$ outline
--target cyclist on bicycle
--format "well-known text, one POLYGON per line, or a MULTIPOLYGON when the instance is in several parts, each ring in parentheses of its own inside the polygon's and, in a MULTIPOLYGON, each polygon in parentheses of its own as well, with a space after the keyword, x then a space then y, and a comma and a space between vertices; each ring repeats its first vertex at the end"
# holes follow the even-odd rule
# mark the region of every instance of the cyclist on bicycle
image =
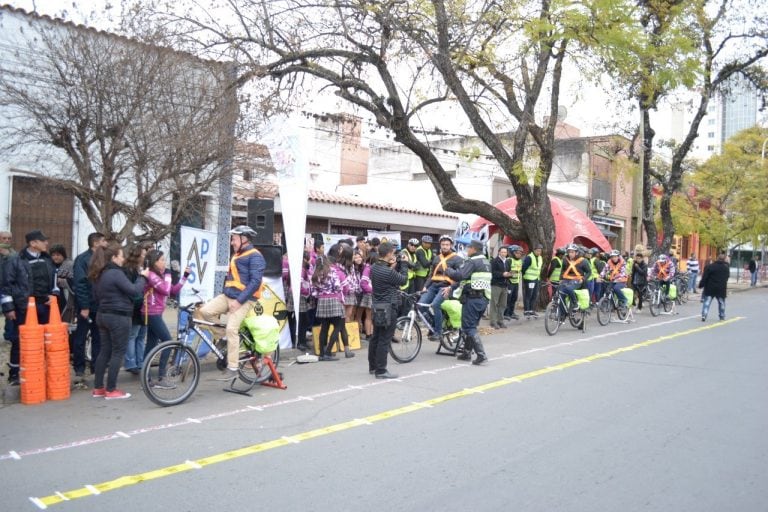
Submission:
POLYGON ((195 316, 210 322, 216 321, 219 315, 227 313, 226 333, 227 341, 227 367, 223 379, 230 380, 238 372, 239 336, 240 326, 251 308, 245 304, 256 301, 260 298, 263 285, 262 281, 266 265, 264 257, 252 244, 257 234, 253 229, 244 225, 236 227, 230 231, 230 244, 234 252, 229 265, 229 269, 225 282, 223 292, 195 311, 195 316))
POLYGON ((427 338, 433 341, 438 341, 442 335, 443 316, 441 308, 442 302, 448 298, 451 292, 451 287, 455 284, 455 280, 448 276, 448 269, 458 270, 464 260, 453 250, 453 240, 449 235, 444 235, 439 239, 440 252, 434 260, 429 278, 425 284, 424 292, 419 301, 420 307, 431 306, 434 320, 433 333, 427 338))
POLYGON ((619 299, 619 303, 622 307, 627 305, 627 300, 625 296, 621 291, 626 285, 628 279, 626 262, 621 256, 619 250, 612 250, 608 261, 600 274, 600 278, 605 281, 603 286, 608 287, 612 287, 613 291, 619 299))
MULTIPOLYGON (((566 248, 566 256, 563 261, 560 284, 557 291, 566 295, 570 298, 571 308, 578 309, 578 302, 575 290, 584 288, 591 273, 591 266, 588 260, 578 254, 580 249, 574 244, 569 244, 566 248)), ((560 315, 565 316, 566 312, 561 307, 560 315)))
POLYGON ((665 254, 661 254, 653 267, 651 273, 652 278, 658 280, 660 283, 664 298, 666 301, 669 294, 669 289, 675 275, 676 270, 674 262, 665 254))

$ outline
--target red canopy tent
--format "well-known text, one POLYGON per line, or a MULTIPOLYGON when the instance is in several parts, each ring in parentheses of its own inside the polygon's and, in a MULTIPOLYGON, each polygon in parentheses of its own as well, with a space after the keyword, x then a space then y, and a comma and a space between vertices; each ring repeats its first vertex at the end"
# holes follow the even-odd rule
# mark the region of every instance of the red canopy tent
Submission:
MULTIPOLYGON (((550 202, 556 228, 555 247, 563 247, 570 243, 580 244, 588 248, 596 247, 603 251, 611 251, 611 245, 596 224, 583 212, 561 199, 550 196, 550 202)), ((516 208, 517 198, 514 196, 494 205, 513 219, 517 219, 516 208)), ((479 232, 487 227, 489 236, 497 231, 495 224, 483 218, 477 218, 470 227, 470 231, 479 232)), ((516 243, 525 246, 525 244, 505 236, 503 242, 505 244, 516 243)))

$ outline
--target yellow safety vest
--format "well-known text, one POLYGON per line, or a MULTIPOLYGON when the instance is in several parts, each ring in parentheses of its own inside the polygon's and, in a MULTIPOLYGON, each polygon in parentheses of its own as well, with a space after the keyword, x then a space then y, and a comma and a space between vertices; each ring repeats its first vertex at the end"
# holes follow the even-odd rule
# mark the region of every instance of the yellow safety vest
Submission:
MULTIPOLYGON (((419 267, 420 268, 415 269, 414 274, 417 277, 426 277, 429 273, 429 267, 419 267)), ((426 249, 422 247, 417 247, 416 252, 420 251, 420 250, 424 252, 427 261, 430 262, 432 261, 432 249, 426 249)))
POLYGON ((530 266, 526 270, 523 276, 524 279, 530 281, 538 280, 540 278, 542 262, 542 256, 536 256, 534 253, 529 254, 531 262, 530 266))
POLYGON ((522 264, 522 260, 511 257, 509 263, 509 272, 513 273, 508 279, 511 284, 519 284, 521 275, 522 264))
POLYGON ((583 257, 580 257, 575 260, 571 261, 567 259, 563 260, 564 264, 567 263, 568 267, 561 274, 561 279, 572 280, 580 280, 584 277, 577 267, 583 260, 583 257))
MULTIPOLYGON (((415 274, 415 272, 410 266, 407 271, 407 280, 405 284, 400 287, 401 290, 406 290, 409 286, 415 274)), ((412 264, 416 262, 417 260, 415 253, 410 253, 407 249, 403 249, 400 254, 406 254, 409 258, 412 264)))
POLYGON ((557 268, 553 270, 550 277, 550 281, 553 282, 559 282, 561 277, 562 267, 562 260, 558 257, 556 256, 552 258, 552 262, 556 261, 560 264, 557 268))
MULTIPOLYGON (((225 287, 232 287, 241 291, 245 289, 246 285, 241 282, 236 263, 237 259, 256 253, 261 254, 256 248, 252 248, 241 253, 236 254, 231 258, 229 268, 229 276, 231 276, 230 280, 225 281, 225 287)), ((254 292, 253 297, 259 299, 261 296, 262 291, 264 287, 263 279, 260 287, 254 292)))
POLYGON ((441 253, 439 256, 439 262, 435 266, 431 279, 433 281, 443 281, 447 282, 452 285, 456 282, 450 278, 446 275, 444 273, 447 268, 447 261, 458 255, 455 253, 450 253, 447 257, 441 253), (437 273, 441 270, 440 274, 437 273))

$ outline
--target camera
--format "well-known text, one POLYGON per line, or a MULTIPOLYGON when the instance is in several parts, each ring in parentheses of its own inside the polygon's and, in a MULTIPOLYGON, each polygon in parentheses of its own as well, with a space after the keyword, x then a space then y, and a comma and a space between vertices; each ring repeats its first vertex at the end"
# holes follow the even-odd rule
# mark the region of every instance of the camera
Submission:
POLYGON ((150 267, 150 261, 148 257, 145 257, 144 260, 143 264, 143 268, 145 268, 145 269, 150 267))

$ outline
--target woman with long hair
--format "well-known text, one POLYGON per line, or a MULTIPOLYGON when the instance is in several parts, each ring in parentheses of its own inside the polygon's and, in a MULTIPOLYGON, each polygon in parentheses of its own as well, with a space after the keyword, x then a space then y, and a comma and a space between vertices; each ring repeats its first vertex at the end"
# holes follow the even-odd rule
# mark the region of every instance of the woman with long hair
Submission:
POLYGON ((106 247, 100 247, 95 250, 90 263, 88 277, 93 283, 93 296, 99 305, 96 319, 101 341, 101 345, 95 366, 93 397, 112 399, 130 398, 130 394, 116 388, 119 369, 122 364, 131 327, 131 318, 133 314, 133 301, 136 296, 141 294, 146 282, 147 269, 143 270, 134 284, 129 280, 122 267, 125 260, 122 247, 114 241, 106 247), (104 383, 104 375, 109 364, 106 385, 104 383))
MULTIPOLYGON (((361 297, 355 313, 355 320, 368 340, 373 334, 372 311, 372 286, 370 274, 371 272, 371 266, 378 257, 374 254, 366 261, 360 265, 362 267, 360 281, 361 297)), ((360 257, 362 261, 362 253, 360 257)))
POLYGON ((333 361, 337 360, 332 351, 332 347, 340 335, 344 347, 345 357, 350 358, 355 356, 350 350, 344 320, 344 312, 345 296, 349 291, 348 279, 344 270, 344 262, 351 258, 351 248, 336 244, 332 247, 327 258, 321 259, 312 277, 313 294, 317 299, 316 316, 321 322, 319 341, 319 355, 320 361, 333 361), (329 329, 332 325, 334 329, 329 341, 329 329))
MULTIPOLYGON (((143 294, 140 294, 135 297, 131 329, 126 350, 124 366, 126 370, 134 375, 138 375, 142 365, 144 354, 147 329, 145 320, 141 312, 141 308, 143 303, 143 294)), ((153 246, 148 242, 142 242, 131 245, 128 251, 126 260, 123 267, 127 277, 131 282, 135 282, 141 273, 146 255, 148 251, 153 246)))
MULTIPOLYGON (((163 251, 153 249, 147 252, 146 263, 148 271, 141 312, 146 322, 147 328, 147 342, 145 348, 144 357, 158 344, 172 339, 168 328, 163 319, 167 299, 170 295, 179 293, 190 273, 190 268, 185 268, 183 275, 179 282, 173 286, 170 272, 166 274, 166 259, 163 251)), ((164 368, 160 368, 160 381, 152 383, 156 387, 164 389, 167 385, 161 381, 164 374, 164 368)))

